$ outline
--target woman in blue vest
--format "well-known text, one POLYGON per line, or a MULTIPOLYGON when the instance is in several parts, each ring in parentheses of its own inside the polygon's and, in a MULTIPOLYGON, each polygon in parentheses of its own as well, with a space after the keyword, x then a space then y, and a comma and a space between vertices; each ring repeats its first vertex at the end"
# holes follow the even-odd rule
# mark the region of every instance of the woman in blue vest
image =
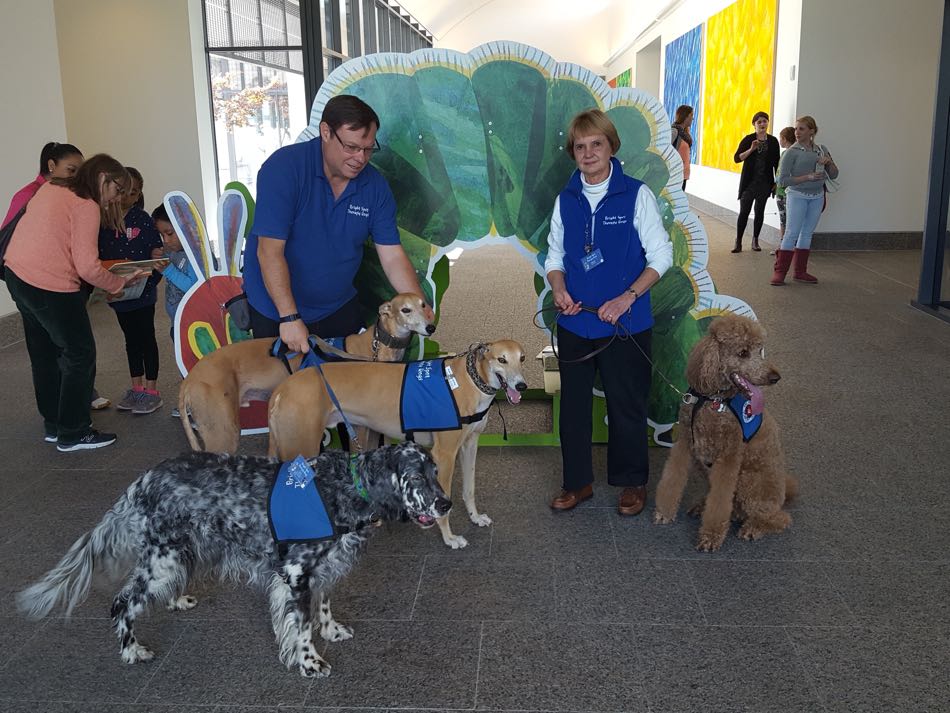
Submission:
POLYGON ((602 111, 592 109, 575 116, 570 125, 565 148, 578 167, 554 204, 545 269, 559 314, 558 325, 561 389, 560 433, 563 469, 563 491, 550 503, 554 510, 569 510, 592 496, 592 392, 596 372, 600 373, 606 398, 609 434, 607 483, 623 488, 619 500, 619 513, 634 516, 644 508, 649 467, 647 445, 647 405, 651 379, 651 329, 653 324, 649 290, 672 264, 672 247, 654 196, 646 185, 624 174, 621 164, 614 156, 621 144, 615 125, 602 111), (633 336, 611 340, 618 330, 621 337, 633 336))

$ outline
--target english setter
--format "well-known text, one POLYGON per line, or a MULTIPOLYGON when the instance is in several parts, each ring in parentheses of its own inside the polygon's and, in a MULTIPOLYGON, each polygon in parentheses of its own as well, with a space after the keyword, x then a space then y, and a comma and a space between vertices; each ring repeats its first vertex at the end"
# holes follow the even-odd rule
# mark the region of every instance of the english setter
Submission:
MULTIPOLYGON (((149 661, 154 654, 135 639, 133 620, 155 601, 165 602, 169 609, 191 609, 198 601, 184 593, 189 578, 200 572, 216 572, 222 580, 245 581, 267 591, 281 663, 307 677, 328 675, 331 667, 317 652, 312 639, 312 603, 349 572, 379 519, 409 519, 426 528, 450 512, 451 504, 437 482, 437 469, 431 457, 415 443, 402 443, 366 452, 351 466, 348 455, 334 450, 307 461, 335 533, 327 540, 278 542, 270 519, 271 491, 278 486, 277 462, 269 458, 193 452, 164 461, 135 480, 97 526, 79 538, 54 569, 41 580, 18 594, 18 607, 31 618, 40 619, 55 608, 64 607, 67 615, 88 596, 95 571, 125 578, 124 585, 112 601, 112 616, 123 662, 149 661)), ((351 638, 352 631, 333 620, 326 598, 319 605, 320 635, 329 641, 351 638)))

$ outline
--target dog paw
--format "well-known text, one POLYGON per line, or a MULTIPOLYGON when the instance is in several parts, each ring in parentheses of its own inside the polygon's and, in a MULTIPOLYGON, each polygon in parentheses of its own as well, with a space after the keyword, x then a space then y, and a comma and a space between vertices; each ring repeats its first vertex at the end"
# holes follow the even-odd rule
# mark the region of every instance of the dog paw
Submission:
POLYGON ((325 640, 331 642, 338 642, 351 639, 354 635, 352 627, 340 624, 334 620, 320 627, 320 636, 325 640))
POLYGON ((658 511, 654 512, 653 520, 654 524, 660 525, 664 525, 671 524, 675 521, 675 516, 668 516, 663 514, 658 511))
POLYGON ((303 660, 299 666, 299 671, 302 676, 309 678, 315 677, 322 678, 329 677, 331 670, 331 665, 316 653, 305 653, 303 660))
POLYGON ((700 532, 696 547, 697 551, 712 552, 719 550, 725 538, 725 533, 709 533, 700 532))
POLYGON ((153 659, 154 655, 152 651, 138 643, 134 643, 124 648, 121 652, 122 661, 128 664, 133 664, 146 661, 153 659))
POLYGON ((184 611, 192 609, 196 607, 198 603, 198 599, 194 596, 190 595, 185 595, 172 599, 167 603, 166 607, 168 611, 184 611))
POLYGON ((480 527, 485 527, 492 524, 492 519, 484 513, 471 513, 470 511, 469 515, 472 522, 480 527))
POLYGON ((700 502, 695 505, 687 511, 688 515, 694 518, 701 518, 704 511, 705 502, 700 502))
POLYGON ((468 544, 467 540, 463 537, 458 535, 450 535, 443 538, 446 545, 453 549, 460 549, 466 547, 468 544))
POLYGON ((766 532, 756 527, 745 525, 740 528, 738 533, 738 537, 744 540, 756 540, 762 537, 766 532))

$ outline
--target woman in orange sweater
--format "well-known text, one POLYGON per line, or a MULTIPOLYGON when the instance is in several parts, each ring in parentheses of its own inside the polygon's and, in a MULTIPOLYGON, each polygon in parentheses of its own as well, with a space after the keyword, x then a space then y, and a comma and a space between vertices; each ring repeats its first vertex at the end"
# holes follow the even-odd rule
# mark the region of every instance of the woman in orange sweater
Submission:
POLYGON ((66 452, 108 446, 116 441, 115 434, 101 433, 92 428, 89 409, 96 368, 96 347, 86 307, 86 294, 80 290, 81 279, 114 295, 143 276, 137 275, 124 278, 104 270, 98 258, 98 232, 105 208, 120 198, 130 184, 129 175, 121 163, 104 154, 98 154, 82 164, 71 179, 55 179, 39 188, 16 227, 5 256, 7 286, 21 314, 27 347, 31 360, 34 388, 38 409, 44 420, 46 442, 57 442, 58 450, 66 452))

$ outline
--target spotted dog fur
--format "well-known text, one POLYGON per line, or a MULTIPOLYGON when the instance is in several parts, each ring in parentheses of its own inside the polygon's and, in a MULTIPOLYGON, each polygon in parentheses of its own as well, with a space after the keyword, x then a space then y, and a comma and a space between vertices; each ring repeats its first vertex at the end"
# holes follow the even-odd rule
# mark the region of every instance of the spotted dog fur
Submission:
MULTIPOLYGON (((214 572, 223 580, 247 582, 267 592, 281 662, 305 676, 328 676, 331 667, 317 652, 312 639, 314 594, 322 595, 351 570, 376 520, 409 519, 426 528, 449 512, 451 505, 437 482, 437 468, 429 455, 414 443, 385 446, 359 456, 357 471, 370 499, 361 498, 348 467, 348 455, 330 451, 308 461, 315 471, 317 485, 337 529, 351 530, 332 540, 288 545, 284 558, 279 554, 268 523, 267 508, 276 462, 268 458, 192 452, 160 463, 134 481, 97 526, 80 537, 52 571, 17 596, 18 607, 30 618, 40 619, 56 608, 65 608, 67 616, 87 597, 95 573, 126 577, 124 585, 112 601, 112 616, 123 662, 132 663, 152 659, 152 652, 136 640, 133 622, 155 600, 174 610, 193 608, 198 600, 184 594, 188 581, 198 573, 214 572)), ((319 604, 320 635, 331 642, 350 638, 353 631, 331 619, 328 599, 319 604)))

